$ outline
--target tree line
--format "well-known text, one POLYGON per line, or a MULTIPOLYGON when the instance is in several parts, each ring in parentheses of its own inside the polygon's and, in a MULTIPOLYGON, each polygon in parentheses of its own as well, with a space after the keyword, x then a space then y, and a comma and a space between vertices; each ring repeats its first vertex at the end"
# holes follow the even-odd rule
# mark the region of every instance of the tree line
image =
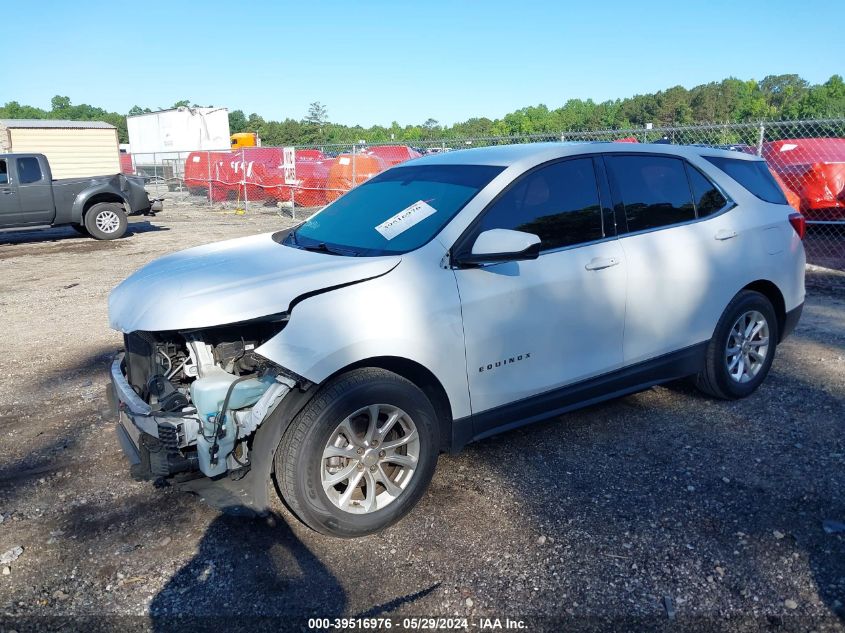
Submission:
MULTIPOLYGON (((230 132, 257 132, 265 145, 293 145, 323 143, 352 143, 363 140, 369 143, 392 142, 410 143, 448 138, 553 134, 569 131, 636 128, 652 122, 656 127, 707 122, 731 123, 773 119, 831 118, 845 116, 845 84, 841 75, 834 75, 824 83, 812 84, 795 74, 769 75, 759 81, 730 78, 689 88, 678 86, 657 92, 596 103, 590 99, 572 99, 554 110, 543 104, 521 108, 498 119, 477 116, 448 127, 431 118, 420 124, 402 126, 394 120, 389 126, 377 125, 366 127, 331 123, 327 106, 313 102, 303 119, 268 120, 254 112, 247 116, 242 110, 229 111, 230 132)), ((0 107, 0 118, 64 119, 105 121, 117 127, 121 142, 128 142, 125 115, 85 104, 73 105, 68 97, 55 96, 48 110, 11 101, 0 107)), ((135 105, 127 114, 133 115, 153 111, 135 105)), ((180 100, 173 107, 192 105, 189 100, 180 100)))

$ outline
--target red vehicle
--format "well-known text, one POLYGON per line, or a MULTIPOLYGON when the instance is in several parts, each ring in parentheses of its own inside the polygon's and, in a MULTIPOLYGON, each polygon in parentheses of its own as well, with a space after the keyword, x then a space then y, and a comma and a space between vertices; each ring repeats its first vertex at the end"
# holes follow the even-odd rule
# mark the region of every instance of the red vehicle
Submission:
POLYGON ((772 168, 784 182, 800 199, 800 209, 810 220, 845 220, 845 138, 807 138, 803 139, 787 139, 763 143, 762 154, 772 168))

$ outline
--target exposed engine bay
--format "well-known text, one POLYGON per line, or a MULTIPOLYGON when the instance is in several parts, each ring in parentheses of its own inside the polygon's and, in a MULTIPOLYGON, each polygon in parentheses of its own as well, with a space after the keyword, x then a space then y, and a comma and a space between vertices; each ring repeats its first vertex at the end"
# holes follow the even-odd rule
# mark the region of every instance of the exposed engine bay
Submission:
POLYGON ((249 323, 190 331, 149 332, 137 331, 124 335, 125 351, 121 371, 125 383, 149 408, 146 427, 138 423, 137 414, 133 419, 142 431, 132 442, 139 447, 140 463, 134 469, 139 477, 156 478, 198 470, 209 477, 248 471, 250 464, 251 436, 289 391, 303 380, 256 353, 255 349, 282 329, 286 321, 285 314, 277 317, 249 323))

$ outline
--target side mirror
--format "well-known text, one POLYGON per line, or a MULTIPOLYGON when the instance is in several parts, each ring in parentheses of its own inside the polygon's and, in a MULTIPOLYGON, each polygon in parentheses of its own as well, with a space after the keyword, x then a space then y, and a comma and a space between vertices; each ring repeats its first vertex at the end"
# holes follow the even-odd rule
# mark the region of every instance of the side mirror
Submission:
POLYGON ((459 254, 456 258, 455 263, 460 266, 485 264, 536 259, 540 254, 541 239, 536 235, 515 230, 501 229, 491 229, 481 233, 476 239, 470 253, 459 254))

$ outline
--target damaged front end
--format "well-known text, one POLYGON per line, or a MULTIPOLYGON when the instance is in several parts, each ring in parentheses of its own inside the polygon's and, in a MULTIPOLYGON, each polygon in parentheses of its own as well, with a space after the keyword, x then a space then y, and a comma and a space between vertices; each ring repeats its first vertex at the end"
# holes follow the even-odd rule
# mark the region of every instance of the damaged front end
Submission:
POLYGON ((124 335, 125 352, 116 356, 111 368, 112 391, 119 417, 118 434, 122 447, 130 460, 133 477, 155 480, 163 478, 188 479, 201 475, 216 478, 228 473, 233 478, 247 474, 251 465, 252 442, 256 431, 292 389, 305 386, 307 381, 255 353, 255 349, 282 329, 288 320, 286 315, 275 316, 246 323, 187 331, 149 332, 137 331, 124 335))

